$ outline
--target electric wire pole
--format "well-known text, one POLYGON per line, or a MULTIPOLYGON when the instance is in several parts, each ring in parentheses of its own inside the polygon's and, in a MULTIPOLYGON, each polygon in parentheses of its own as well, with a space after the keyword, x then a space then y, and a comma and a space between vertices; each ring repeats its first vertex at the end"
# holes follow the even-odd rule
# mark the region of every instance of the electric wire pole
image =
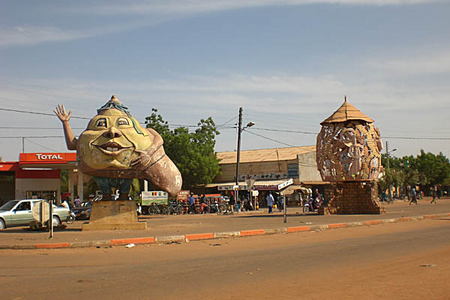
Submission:
POLYGON ((239 109, 239 114, 238 131, 237 150, 237 155, 236 170, 235 183, 236 187, 234 200, 235 200, 235 206, 238 202, 239 184, 239 173, 240 153, 241 136, 242 130, 242 112, 243 110, 241 106, 239 109))

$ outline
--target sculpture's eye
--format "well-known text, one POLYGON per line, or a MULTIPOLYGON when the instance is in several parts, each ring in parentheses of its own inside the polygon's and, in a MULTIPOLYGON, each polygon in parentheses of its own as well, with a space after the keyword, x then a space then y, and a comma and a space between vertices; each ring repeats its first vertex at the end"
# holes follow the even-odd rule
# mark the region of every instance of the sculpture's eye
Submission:
POLYGON ((107 126, 106 119, 102 118, 100 119, 98 119, 96 123, 96 127, 101 127, 106 128, 107 126))
POLYGON ((118 118, 118 126, 125 125, 129 125, 129 123, 128 119, 124 118, 120 118, 119 120, 118 118))

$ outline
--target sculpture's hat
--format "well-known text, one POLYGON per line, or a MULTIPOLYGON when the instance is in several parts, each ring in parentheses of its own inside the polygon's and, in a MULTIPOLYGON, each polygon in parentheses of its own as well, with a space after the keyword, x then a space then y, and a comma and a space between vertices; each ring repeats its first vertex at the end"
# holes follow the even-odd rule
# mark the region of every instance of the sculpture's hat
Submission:
POLYGON ((111 99, 107 102, 113 102, 118 104, 122 104, 121 103, 118 98, 114 95, 112 95, 111 99))
POLYGON ((341 107, 336 110, 332 115, 322 122, 319 124, 324 125, 325 125, 333 123, 339 123, 354 120, 359 120, 364 121, 368 123, 372 123, 375 121, 374 120, 370 118, 363 113, 351 104, 347 102, 346 98, 345 96, 345 100, 341 107))
POLYGON ((131 116, 128 110, 128 108, 123 105, 115 95, 112 95, 111 99, 99 109, 96 111, 99 113, 104 110, 113 109, 117 109, 124 112, 125 113, 130 116, 131 116))

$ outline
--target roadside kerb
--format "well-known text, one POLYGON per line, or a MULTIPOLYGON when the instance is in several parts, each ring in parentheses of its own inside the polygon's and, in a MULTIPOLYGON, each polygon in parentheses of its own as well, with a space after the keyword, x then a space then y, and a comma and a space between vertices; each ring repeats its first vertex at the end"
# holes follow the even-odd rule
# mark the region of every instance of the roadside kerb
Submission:
POLYGON ((308 226, 301 226, 297 227, 288 227, 287 230, 288 233, 301 232, 310 231, 310 227, 308 226))
POLYGON ((191 234, 185 235, 185 238, 186 242, 199 240, 203 240, 214 239, 214 233, 204 233, 202 234, 191 234))
POLYGON ((111 246, 119 246, 131 244, 151 244, 155 243, 155 238, 153 237, 146 237, 142 238, 137 238, 117 239, 112 239, 111 242, 111 246))
POLYGON ((261 236, 259 235, 291 233, 314 231, 322 231, 328 229, 335 229, 351 227, 379 225, 385 223, 406 222, 433 219, 450 216, 450 212, 443 214, 437 214, 412 217, 403 217, 388 219, 374 220, 344 223, 337 223, 318 225, 301 226, 280 228, 264 229, 247 230, 228 232, 194 234, 190 234, 173 236, 130 238, 92 241, 65 243, 52 243, 16 245, 0 245, 0 249, 15 249, 19 250, 48 249, 59 249, 70 248, 103 247, 122 246, 130 244, 149 244, 175 242, 186 242, 203 240, 218 239, 236 237, 261 236))
POLYGON ((44 244, 35 244, 36 249, 49 249, 66 248, 70 248, 71 244, 72 243, 48 243, 44 244))
POLYGON ((161 243, 168 243, 173 242, 177 243, 178 242, 185 242, 185 236, 183 235, 177 235, 175 236, 167 236, 157 237, 155 238, 156 242, 161 243))
POLYGON ((336 223, 332 224, 329 224, 328 227, 330 229, 344 228, 348 227, 348 224, 346 223, 336 223))
POLYGON ((254 236, 267 234, 266 233, 264 229, 260 229, 258 230, 246 230, 240 231, 240 236, 254 236))

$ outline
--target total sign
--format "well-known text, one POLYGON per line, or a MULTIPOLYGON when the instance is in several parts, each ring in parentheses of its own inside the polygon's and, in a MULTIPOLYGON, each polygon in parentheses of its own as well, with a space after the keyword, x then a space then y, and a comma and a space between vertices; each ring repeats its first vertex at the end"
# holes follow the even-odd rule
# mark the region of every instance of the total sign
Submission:
POLYGON ((20 165, 29 164, 57 164, 66 163, 70 161, 76 161, 76 153, 21 153, 19 160, 20 165))
POLYGON ((62 154, 41 154, 37 153, 36 156, 37 156, 37 160, 61 160, 65 159, 60 155, 62 154))

